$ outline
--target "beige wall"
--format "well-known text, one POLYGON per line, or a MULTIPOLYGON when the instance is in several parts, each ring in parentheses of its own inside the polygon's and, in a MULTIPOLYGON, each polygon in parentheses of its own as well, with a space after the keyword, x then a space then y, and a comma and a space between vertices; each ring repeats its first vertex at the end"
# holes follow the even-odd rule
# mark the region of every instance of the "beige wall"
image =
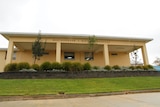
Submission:
POLYGON ((16 54, 16 59, 11 61, 14 63, 25 62, 32 63, 33 61, 32 60, 32 56, 31 51, 17 51, 16 54))
MULTIPOLYGON (((16 60, 12 60, 12 62, 17 62, 15 63, 23 62, 27 62, 31 64, 31 66, 34 62, 33 56, 31 51, 17 51, 16 54, 16 60)), ((44 56, 40 57, 40 60, 37 60, 36 63, 40 65, 41 64, 46 61, 53 62, 55 62, 55 51, 46 51, 50 53, 47 55, 42 55, 44 56)))
POLYGON ((64 57, 64 52, 62 52, 61 60, 62 64, 64 62, 70 61, 71 62, 81 62, 83 64, 87 62, 88 62, 93 66, 99 66, 103 67, 104 65, 104 61, 103 52, 100 52, 94 53, 94 60, 86 61, 85 58, 84 53, 86 52, 75 52, 75 59, 73 60, 65 60, 64 57))
MULTIPOLYGON (((87 62, 84 58, 84 52, 75 52, 75 59, 73 60, 65 60, 64 57, 64 52, 62 52, 61 59, 62 64, 64 62, 70 61, 71 62, 81 62, 82 64, 88 62, 93 66, 98 66, 103 67, 105 66, 104 61, 104 57, 103 52, 100 52, 94 53, 94 60, 88 61, 87 62)), ((112 55, 112 53, 109 53, 110 60, 110 64, 111 66, 116 65, 125 66, 129 66, 130 64, 129 54, 127 53, 117 53, 117 55, 112 55)), ((33 60, 32 53, 31 51, 17 51, 16 54, 16 59, 11 61, 14 63, 25 62, 31 63, 30 64, 32 65, 33 64, 33 60)), ((38 61, 36 63, 40 65, 41 64, 46 61, 53 62, 57 61, 56 60, 56 58, 55 51, 47 51, 50 53, 47 55, 45 55, 40 58, 40 60, 36 60, 38 61)), ((6 51, 0 51, 0 71, 2 72, 4 68, 5 64, 5 59, 6 51)))
MULTIPOLYGON (((88 62, 93 66, 99 66, 103 67, 104 65, 104 61, 103 52, 100 52, 94 53, 94 60, 88 61, 87 61, 84 59, 85 55, 84 57, 84 52, 75 52, 75 59, 73 60, 65 60, 64 57, 64 52, 62 52, 61 59, 61 63, 69 61, 72 62, 81 62, 83 64, 87 62, 88 62)), ((31 64, 31 65, 33 64, 33 60, 32 53, 31 51, 17 51, 16 54, 16 59, 11 61, 13 62, 11 63, 27 62, 31 64)), ((48 51, 49 53, 49 55, 45 55, 40 58, 40 60, 36 60, 38 61, 36 63, 40 65, 41 64, 46 61, 53 62, 57 61, 56 60, 56 58, 55 51, 48 51)), ((0 51, 0 58, 4 60, 0 60, 1 61, 0 64, 0 71, 3 71, 3 69, 5 65, 5 56, 6 52, 5 51, 1 52, 3 51, 0 51)))
MULTIPOLYGON (((109 39, 110 40, 104 39, 98 39, 96 43, 94 56, 94 60, 89 61, 89 62, 92 66, 101 66, 101 67, 105 66, 105 62, 107 62, 107 64, 112 65, 129 66, 130 64, 129 52, 131 52, 131 47, 132 47, 136 44, 137 47, 142 47, 143 59, 146 65, 147 64, 148 64, 147 52, 146 51, 145 45, 145 41, 139 41, 125 40, 119 39, 121 40, 109 39), (114 46, 118 46, 125 47, 123 52, 120 47, 118 48, 114 47, 114 46), (112 55, 111 51, 112 52, 116 52, 118 54, 116 55, 112 55), (104 54, 106 54, 107 56, 105 60, 104 54), (108 58, 108 51, 109 53, 109 60, 108 58), (130 46, 130 51, 129 48, 126 48, 130 46), (105 46, 108 48, 103 48, 105 46), (104 52, 104 50, 108 50, 104 52)), ((84 52, 89 50, 88 49, 88 39, 86 38, 75 38, 71 36, 62 38, 58 37, 59 36, 54 37, 50 36, 52 37, 44 37, 42 41, 47 41, 46 48, 46 50, 50 50, 49 55, 45 55, 39 59, 36 63, 40 65, 42 63, 46 61, 53 62, 57 61, 62 63, 68 61, 75 62, 79 62, 83 63, 88 62, 84 58, 84 52), (75 59, 73 60, 65 60, 64 57, 64 52, 66 52, 69 51, 75 52, 75 59), (57 60, 56 57, 56 50, 59 50, 57 55, 57 60), (61 53, 61 58, 59 57, 59 53, 61 53)), ((8 55, 7 60, 5 60, 5 51, 0 51, 0 58, 3 60, 0 60, 0 71, 2 71, 4 67, 5 64, 13 62, 27 62, 31 64, 33 64, 33 59, 31 50, 32 44, 36 39, 38 37, 34 36, 20 35, 22 36, 9 36, 9 43, 10 43, 9 47, 7 51, 9 51, 7 55, 8 55), (15 45, 18 49, 18 50, 16 54, 16 60, 11 60, 11 56, 13 49, 13 45, 15 45)))
POLYGON ((6 51, 0 51, 0 72, 3 72, 5 64, 5 61, 6 51))
POLYGON ((122 53, 116 53, 118 55, 112 55, 115 54, 115 53, 111 53, 109 54, 110 60, 110 64, 111 66, 115 65, 124 66, 130 66, 130 62, 129 53, 124 53, 126 52, 122 53))

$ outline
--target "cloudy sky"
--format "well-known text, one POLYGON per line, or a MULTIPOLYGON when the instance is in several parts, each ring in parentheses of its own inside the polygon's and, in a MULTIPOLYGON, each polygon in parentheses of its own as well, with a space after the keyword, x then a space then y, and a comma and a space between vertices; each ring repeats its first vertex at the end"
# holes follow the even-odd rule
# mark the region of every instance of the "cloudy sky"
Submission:
MULTIPOLYGON (((152 64, 156 57, 160 57, 160 0, 0 0, 0 32, 29 32, 38 33, 39 29, 43 33, 56 33, 79 34, 90 34, 108 36, 115 36, 132 37, 149 38, 153 38, 154 40, 147 44, 148 55, 150 64, 152 64)), ((0 48, 5 48, 8 46, 8 42, 0 36, 0 48)))

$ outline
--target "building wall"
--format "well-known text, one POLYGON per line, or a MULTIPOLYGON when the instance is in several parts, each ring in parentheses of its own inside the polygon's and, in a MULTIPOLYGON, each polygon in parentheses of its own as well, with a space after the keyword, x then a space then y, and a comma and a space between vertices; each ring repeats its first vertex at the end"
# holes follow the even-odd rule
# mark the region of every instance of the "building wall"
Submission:
POLYGON ((129 53, 123 52, 119 53, 121 52, 117 53, 111 53, 109 54, 110 60, 110 64, 111 66, 115 65, 124 66, 130 66, 130 62, 129 53))
POLYGON ((32 56, 31 51, 17 51, 16 53, 16 57, 13 61, 12 59, 12 63, 26 62, 29 62, 27 63, 33 62, 32 59, 32 58, 31 54, 32 56))
MULTIPOLYGON (((87 62, 88 62, 93 66, 98 66, 103 67, 105 66, 104 61, 104 57, 103 52, 100 52, 94 53, 94 60, 88 61, 85 60, 85 57, 84 52, 75 52, 75 59, 73 60, 65 60, 64 57, 64 52, 62 52, 61 55, 61 60, 62 64, 64 62, 70 61, 71 62, 81 62, 83 64, 87 62)), ((130 66, 130 61, 129 54, 127 53, 116 53, 116 56, 115 53, 109 53, 109 58, 110 64, 111 66, 115 65, 124 66, 130 66)), ((13 63, 26 62, 27 62, 32 65, 34 60, 32 54, 32 52, 30 51, 17 51, 16 54, 16 59, 12 60, 13 63)), ((37 60, 36 63, 40 65, 41 64, 46 61, 53 62, 57 61, 56 60, 56 58, 55 51, 47 51, 50 53, 47 55, 45 55, 40 58, 40 60, 37 60)), ((0 51, 0 72, 2 72, 4 68, 5 64, 5 61, 6 51, 0 51)))
MULTIPOLYGON (((61 63, 69 61, 72 62, 81 62, 83 64, 87 62, 88 62, 93 66, 99 66, 103 67, 104 65, 104 61, 103 52, 100 52, 94 53, 94 60, 88 61, 85 60, 85 57, 84 52, 75 52, 75 59, 73 60, 65 60, 64 57, 64 52, 60 53, 62 54, 61 57, 61 63)), ((12 63, 27 62, 32 65, 34 60, 32 56, 32 52, 30 51, 17 51, 16 54, 16 58, 14 59, 12 59, 12 63)), ((46 61, 53 62, 57 61, 56 60, 56 58, 55 51, 47 51, 50 53, 47 55, 45 55, 40 58, 40 60, 37 60, 36 63, 40 65, 41 64, 46 61)), ((1 60, 0 61, 0 71, 3 71, 5 64, 5 57, 6 53, 7 52, 3 51, 4 52, 0 51, 0 59, 3 59, 1 60)))
MULTIPOLYGON (((13 62, 17 62, 15 63, 23 62, 27 62, 32 65, 34 63, 34 59, 32 53, 32 51, 17 51, 16 54, 16 59, 14 60, 11 61, 13 62)), ((40 65, 41 64, 46 61, 53 62, 55 62, 55 51, 47 51, 50 53, 48 55, 44 55, 41 57, 40 58, 40 59, 35 62, 40 65)))
POLYGON ((4 70, 5 63, 6 51, 0 51, 0 72, 3 72, 4 70))
MULTIPOLYGON (((86 61, 85 58, 84 52, 75 52, 75 59, 71 60, 68 60, 64 59, 64 52, 62 52, 61 55, 61 63, 69 61, 72 62, 81 62, 83 64, 87 62, 88 62, 93 66, 98 66, 103 67, 105 66, 104 61, 104 57, 103 52, 100 52, 94 53, 94 60, 86 61)), ((109 57, 110 64, 111 66, 116 65, 125 66, 129 66, 130 64, 129 54, 127 53, 115 53, 118 55, 113 55, 113 53, 110 53, 109 55, 110 59, 109 57)), ((11 61, 14 63, 25 62, 27 62, 32 65, 34 60, 32 54, 32 52, 30 51, 17 51, 16 54, 16 59, 11 61)), ((53 62, 57 61, 56 60, 56 58, 55 51, 47 51, 50 53, 47 55, 45 55, 40 58, 40 60, 37 60, 36 63, 40 65, 41 64, 46 61, 53 62)), ((0 52, 0 58, 3 59, 0 64, 1 66, 0 70, 3 71, 3 67, 5 64, 5 53, 6 55, 5 50, 4 52, 0 52)))
POLYGON ((87 62, 88 62, 93 66, 98 66, 103 67, 104 65, 104 59, 103 52, 94 53, 94 59, 89 61, 86 61, 85 58, 85 54, 84 53, 86 52, 75 52, 75 59, 73 60, 65 60, 64 57, 64 52, 62 52, 61 60, 62 64, 64 62, 70 61, 71 62, 81 62, 83 64, 87 62))
MULTIPOLYGON (((60 59, 59 56, 57 61, 63 63, 64 62, 68 61, 75 62, 81 62, 82 64, 86 62, 88 62, 84 58, 85 57, 83 51, 87 51, 88 49, 88 40, 85 38, 75 38, 69 37, 61 38, 57 37, 51 38, 52 37, 47 37, 42 40, 43 41, 47 41, 46 48, 47 49, 53 51, 48 51, 49 53, 49 55, 45 55, 38 60, 37 61, 36 63, 40 65, 42 63, 46 61, 52 62, 56 62, 56 49, 62 50, 61 51, 57 51, 59 53, 61 53, 61 60, 58 59, 60 59), (66 50, 69 51, 75 51, 75 59, 73 60, 65 60, 64 57, 64 52, 66 52, 66 50), (59 44, 61 45, 56 45, 59 44)), ((144 64, 148 64, 147 53, 145 47, 145 42, 143 41, 120 40, 108 40, 98 39, 96 43, 96 45, 95 49, 97 49, 95 53, 94 54, 94 60, 88 61, 93 66, 101 66, 101 67, 105 66, 105 63, 110 65, 129 66, 130 64, 130 62, 129 53, 126 53, 130 51, 131 50, 123 52, 120 50, 118 51, 117 49, 111 50, 113 49, 109 47, 116 46, 133 46, 136 44, 139 48, 142 47, 143 59, 146 63, 144 64), (104 52, 105 52, 108 59, 108 52, 109 52, 109 60, 107 59, 105 62, 104 56, 104 52), (117 55, 112 55, 113 50, 117 52, 117 55), (104 51, 105 49, 109 51, 107 51, 104 51)), ((24 35, 25 36, 14 36, 9 38, 9 43, 12 45, 9 45, 8 50, 7 59, 5 62, 5 56, 6 54, 4 50, 4 52, 0 51, 0 58, 3 60, 0 60, 0 71, 2 71, 5 64, 12 62, 18 62, 16 63, 23 62, 27 62, 31 64, 33 64, 34 60, 33 59, 31 50, 32 44, 36 39, 37 37, 28 36, 24 35), (14 60, 12 59, 11 61, 11 53, 13 52, 13 48, 14 44, 19 50, 16 53, 16 59, 14 60)))

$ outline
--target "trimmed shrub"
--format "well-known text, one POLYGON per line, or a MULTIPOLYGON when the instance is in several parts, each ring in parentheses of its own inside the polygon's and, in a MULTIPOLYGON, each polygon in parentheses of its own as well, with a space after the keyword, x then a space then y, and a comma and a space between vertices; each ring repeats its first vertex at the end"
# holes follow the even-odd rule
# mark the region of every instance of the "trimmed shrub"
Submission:
POLYGON ((107 65, 103 68, 106 70, 111 70, 112 69, 111 66, 107 65))
POLYGON ((144 70, 148 70, 149 69, 147 65, 146 66, 142 66, 142 67, 144 70))
POLYGON ((139 69, 143 69, 143 67, 141 66, 137 66, 134 68, 139 69))
POLYGON ((134 70, 136 68, 133 66, 129 66, 129 69, 134 70))
POLYGON ((83 69, 86 70, 91 70, 91 66, 88 62, 84 64, 83 65, 83 69))
POLYGON ((40 66, 38 64, 34 64, 30 67, 33 69, 39 71, 40 70, 40 66))
POLYGON ((73 62, 75 63, 72 63, 71 71, 82 71, 83 69, 83 68, 82 64, 78 62, 73 62))
POLYGON ((52 69, 54 69, 58 70, 62 69, 62 65, 61 64, 57 62, 53 62, 52 64, 51 62, 52 69))
POLYGON ((52 70, 52 67, 50 62, 45 62, 40 65, 40 70, 44 71, 51 70, 52 70))
POLYGON ((62 66, 63 70, 67 71, 71 71, 72 63, 70 62, 66 62, 62 63, 62 66))
POLYGON ((4 71, 7 72, 13 72, 17 71, 17 63, 11 63, 9 64, 8 64, 4 67, 4 71))
POLYGON ((120 66, 116 65, 115 64, 112 68, 112 69, 119 70, 121 69, 120 66))
POLYGON ((29 63, 25 62, 21 62, 17 64, 17 70, 28 69, 30 69, 30 67, 29 63))
POLYGON ((155 68, 151 65, 147 65, 148 69, 153 69, 155 68))
POLYGON ((98 70, 100 68, 98 66, 94 66, 93 69, 98 70))

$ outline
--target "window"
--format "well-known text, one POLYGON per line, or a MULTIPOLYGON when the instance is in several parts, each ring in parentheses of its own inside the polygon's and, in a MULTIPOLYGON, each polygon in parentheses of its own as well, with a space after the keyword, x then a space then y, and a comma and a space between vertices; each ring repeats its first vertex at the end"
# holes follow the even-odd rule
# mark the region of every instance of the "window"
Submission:
POLYGON ((85 60, 90 61, 88 60, 93 60, 94 58, 94 53, 92 52, 85 52, 85 60))
MULTIPOLYGON (((14 51, 12 55, 12 60, 16 60, 16 51, 14 51)), ((7 57, 7 50, 5 53, 5 61, 7 57)))
POLYGON ((117 56, 119 54, 115 53, 111 53, 112 56, 117 56))
POLYGON ((64 52, 64 59, 68 60, 72 60, 76 58, 75 57, 74 52, 64 52))
POLYGON ((16 51, 14 51, 13 54, 12 59, 15 60, 16 60, 16 51))
POLYGON ((7 57, 7 50, 5 53, 5 61, 7 57))

